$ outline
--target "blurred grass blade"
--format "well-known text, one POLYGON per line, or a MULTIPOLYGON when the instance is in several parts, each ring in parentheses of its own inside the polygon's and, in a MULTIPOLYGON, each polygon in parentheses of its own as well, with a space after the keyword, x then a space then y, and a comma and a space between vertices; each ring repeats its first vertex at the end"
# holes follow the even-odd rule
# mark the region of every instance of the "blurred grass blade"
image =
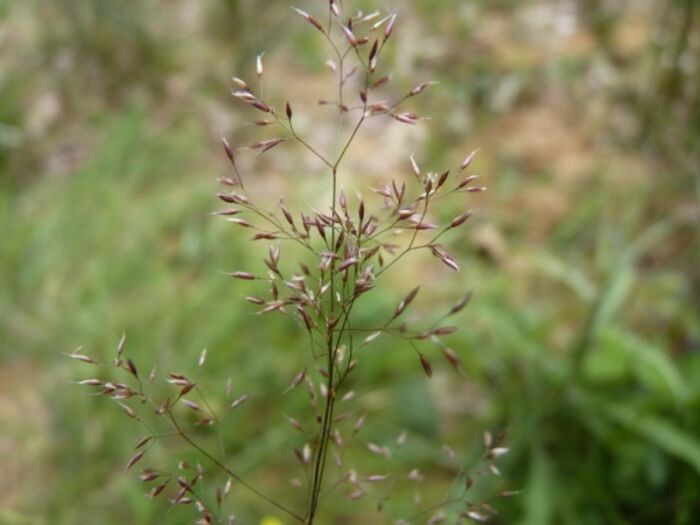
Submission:
POLYGON ((548 525, 553 523, 553 502, 557 491, 551 462, 545 453, 540 448, 535 448, 531 454, 531 461, 529 477, 525 486, 522 497, 524 504, 524 514, 523 519, 519 521, 517 525, 548 525))
POLYGON ((603 414, 613 421, 650 441, 668 453, 690 464, 700 476, 700 441, 694 436, 668 421, 653 415, 642 414, 640 410, 620 403, 600 400, 595 402, 603 414))

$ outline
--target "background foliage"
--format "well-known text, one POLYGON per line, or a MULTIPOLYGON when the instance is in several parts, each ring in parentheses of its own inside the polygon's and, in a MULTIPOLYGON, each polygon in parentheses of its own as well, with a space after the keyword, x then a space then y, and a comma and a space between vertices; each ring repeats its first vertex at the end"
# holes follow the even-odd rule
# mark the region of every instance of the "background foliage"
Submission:
MULTIPOLYGON (((389 441, 407 427, 423 454, 395 458, 395 467, 441 470, 441 458, 427 443, 447 441, 470 459, 479 454, 483 429, 506 429, 512 453, 503 464, 504 484, 525 491, 500 507, 499 523, 530 525, 565 524, 691 524, 700 521, 700 269, 699 245, 700 37, 698 6, 693 0, 562 1, 548 0, 414 0, 395 3, 401 20, 393 53, 393 81, 402 91, 420 79, 441 81, 416 107, 436 117, 416 130, 394 125, 364 134, 344 177, 368 182, 408 171, 408 151, 428 165, 454 164, 476 145, 482 147, 476 166, 490 190, 473 225, 451 239, 463 264, 459 277, 418 256, 363 313, 369 319, 392 307, 414 278, 429 282, 415 316, 473 287, 476 294, 460 331, 449 340, 465 362, 465 378, 440 365, 431 381, 424 380, 412 352, 387 338, 363 364, 360 404, 371 413, 371 439, 389 441)), ((130 354, 142 369, 194 370, 200 349, 209 347, 208 385, 221 394, 228 377, 256 401, 234 424, 226 442, 239 468, 261 484, 291 476, 284 463, 257 468, 293 435, 283 419, 278 397, 298 368, 304 335, 282 320, 256 317, 241 299, 248 285, 229 281, 218 271, 259 264, 244 235, 210 219, 216 177, 227 171, 217 140, 221 132, 239 142, 249 135, 246 118, 227 96, 231 74, 252 77, 253 55, 265 50, 271 92, 313 105, 325 92, 324 49, 281 0, 233 0, 124 2, 120 0, 6 0, 0 4, 0 342, 0 524, 189 523, 189 511, 153 505, 142 497, 143 487, 122 472, 136 431, 111 403, 90 397, 69 382, 85 371, 61 356, 80 345, 89 353, 108 360, 123 330, 128 333, 130 354)), ((246 161, 272 199, 293 189, 301 201, 327 189, 309 173, 305 158, 293 151, 246 161)), ((237 510, 244 523, 258 523, 260 506, 243 496, 237 510)), ((326 2, 301 0, 299 7, 313 12, 326 2)), ((364 522, 384 523, 371 511, 364 522)))

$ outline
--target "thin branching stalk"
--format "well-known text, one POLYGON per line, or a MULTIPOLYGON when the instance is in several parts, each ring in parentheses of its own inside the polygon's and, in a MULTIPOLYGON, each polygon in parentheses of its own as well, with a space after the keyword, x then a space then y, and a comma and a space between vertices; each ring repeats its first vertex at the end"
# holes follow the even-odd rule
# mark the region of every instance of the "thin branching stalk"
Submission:
MULTIPOLYGON (((253 123, 282 133, 238 149, 222 138, 233 175, 219 178, 224 189, 216 195, 227 207, 213 213, 253 234, 252 242, 270 242, 264 271, 231 271, 231 278, 255 282, 267 290, 245 299, 257 307, 259 315, 280 314, 293 320, 308 335, 310 360, 282 394, 306 387, 311 418, 284 417, 307 442, 292 450, 302 465, 307 484, 303 511, 258 488, 228 466, 222 429, 227 423, 207 398, 201 384, 201 372, 194 381, 180 373, 170 372, 165 380, 176 391, 158 400, 152 389, 147 389, 132 360, 124 358, 125 338, 120 339, 114 366, 130 375, 137 386, 94 378, 81 382, 116 400, 124 414, 142 423, 150 433, 137 442, 128 470, 141 461, 156 439, 176 435, 229 480, 216 488, 216 507, 212 507, 196 484, 202 482, 206 471, 180 460, 178 467, 188 475, 177 476, 146 468, 141 481, 157 483, 148 494, 157 498, 172 483, 171 505, 195 504, 200 516, 198 524, 235 523, 234 515, 225 516, 224 507, 233 481, 294 521, 307 525, 318 523, 322 502, 345 489, 345 498, 374 498, 381 509, 400 480, 389 474, 360 475, 343 464, 345 449, 364 425, 365 415, 346 423, 347 415, 338 414, 338 405, 354 397, 347 387, 363 349, 383 334, 396 338, 414 352, 426 377, 434 373, 426 344, 439 351, 449 365, 461 372, 459 355, 442 340, 458 328, 442 324, 468 304, 471 291, 428 326, 401 319, 420 291, 415 286, 375 329, 354 325, 353 315, 361 298, 376 291, 382 275, 415 252, 428 252, 452 271, 460 270, 457 261, 437 240, 466 222, 472 212, 466 211, 445 224, 432 224, 434 202, 458 194, 477 194, 486 189, 475 185, 475 174, 458 181, 449 169, 440 173, 424 172, 411 154, 409 164, 412 173, 408 181, 392 180, 373 190, 382 202, 377 207, 360 195, 355 207, 348 199, 339 176, 358 136, 369 119, 384 118, 405 125, 418 125, 422 117, 400 107, 434 83, 422 82, 390 104, 379 97, 390 76, 377 74, 379 59, 394 30, 397 14, 350 12, 347 5, 330 0, 326 26, 301 9, 294 9, 328 43, 334 60, 327 62, 334 75, 334 101, 322 101, 337 111, 336 135, 332 154, 325 153, 295 125, 294 105, 287 101, 282 106, 264 97, 264 53, 256 57, 257 96, 246 81, 234 76, 232 96, 266 117, 253 123), (331 200, 320 210, 290 212, 282 195, 276 208, 268 209, 258 203, 252 187, 247 187, 237 161, 240 150, 263 153, 292 143, 323 163, 331 200), (208 451, 179 420, 176 411, 195 413, 200 427, 215 427, 218 433, 219 454, 208 451), (297 260, 283 259, 281 245, 292 242, 303 249, 297 260), (332 447, 339 476, 327 484, 332 447), (394 243, 408 232, 404 246, 394 243), (356 94, 362 104, 350 105, 356 94), (141 405, 128 403, 132 399, 142 400, 141 405), (188 397, 195 393, 202 404, 188 397), (158 428, 165 422, 168 432, 158 428)), ((418 510, 401 523, 407 523, 449 506, 457 506, 461 516, 477 521, 494 513, 487 501, 477 504, 465 498, 474 478, 464 477, 465 467, 460 463, 455 481, 442 501, 418 510), (465 485, 453 496, 453 488, 460 479, 465 485)), ((500 473, 493 461, 507 450, 488 434, 483 472, 500 473)), ((231 411, 241 410, 249 395, 234 396, 229 382, 225 397, 231 411)), ((390 457, 389 447, 371 444, 366 447, 373 453, 390 457)), ((476 149, 453 171, 462 172, 470 168, 476 149)), ((92 365, 96 361, 78 350, 69 356, 92 365)), ((418 483, 423 477, 416 468, 407 477, 409 483, 418 483)), ((206 360, 206 349, 197 361, 201 370, 206 360)), ((397 439, 397 447, 403 446, 404 434, 397 439)), ((460 461, 448 446, 451 460, 460 461)))

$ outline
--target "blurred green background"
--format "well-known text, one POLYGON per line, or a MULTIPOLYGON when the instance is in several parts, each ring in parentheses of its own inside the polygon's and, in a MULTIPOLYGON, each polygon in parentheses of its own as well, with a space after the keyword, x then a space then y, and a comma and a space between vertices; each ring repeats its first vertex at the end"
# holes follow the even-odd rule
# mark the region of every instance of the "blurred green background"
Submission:
MULTIPOLYGON (((440 479, 451 479, 439 445, 448 442, 469 465, 480 454, 483 430, 506 431, 511 454, 502 460, 503 488, 522 488, 520 496, 495 504, 502 524, 700 524, 700 6, 693 0, 418 0, 393 2, 401 17, 386 65, 398 93, 426 79, 440 81, 411 107, 434 117, 416 129, 389 122, 361 134, 342 176, 368 182, 406 176, 409 152, 435 171, 459 162, 473 147, 482 147, 474 168, 491 191, 466 206, 481 208, 474 222, 448 240, 463 269, 452 274, 429 257, 417 256, 390 277, 359 314, 368 320, 386 314, 416 281, 428 283, 410 316, 427 319, 471 287, 476 294, 449 343, 465 361, 465 375, 454 374, 434 350, 427 350, 437 373, 426 381, 412 351, 386 338, 364 357, 354 386, 360 393, 353 410, 369 413, 366 440, 386 444, 407 427, 413 452, 396 455, 390 463, 358 456, 359 468, 405 472, 416 466, 440 479)), ((298 474, 291 451, 300 438, 281 415, 303 413, 304 397, 279 398, 306 357, 305 335, 283 318, 252 316, 253 309, 240 299, 256 286, 228 280, 220 271, 260 269, 265 246, 250 247, 248 234, 212 219, 216 177, 228 173, 218 136, 239 142, 255 134, 243 122, 255 117, 228 96, 230 75, 254 78, 254 55, 265 50, 266 88, 278 104, 290 97, 298 115, 317 113, 314 100, 330 96, 327 49, 284 0, 125 1, 121 0, 0 0, 0 496, 0 524, 109 524, 193 523, 193 510, 145 500, 145 487, 122 470, 139 430, 109 400, 94 398, 70 382, 95 373, 61 355, 79 346, 104 361, 110 359, 123 330, 128 334, 127 351, 140 368, 196 374, 198 353, 209 348, 204 387, 219 404, 229 375, 236 393, 250 393, 251 404, 226 426, 226 446, 238 471, 288 502, 296 496, 286 480, 298 474)), ((268 156, 242 159, 262 196, 294 195, 299 202, 329 188, 304 153, 283 145, 268 156)), ((367 503, 350 505, 340 496, 325 523, 388 523, 367 503)), ((277 513, 233 487, 233 508, 244 525, 277 513)), ((189 452, 167 441, 149 454, 164 466, 189 452)), ((301 0, 294 5, 315 13, 323 12, 325 0, 301 0)), ((300 119, 310 137, 321 134, 313 119, 300 119)), ((437 482, 424 488, 426 496, 439 497, 437 482)), ((198 430, 198 437, 215 445, 211 432, 198 430)))

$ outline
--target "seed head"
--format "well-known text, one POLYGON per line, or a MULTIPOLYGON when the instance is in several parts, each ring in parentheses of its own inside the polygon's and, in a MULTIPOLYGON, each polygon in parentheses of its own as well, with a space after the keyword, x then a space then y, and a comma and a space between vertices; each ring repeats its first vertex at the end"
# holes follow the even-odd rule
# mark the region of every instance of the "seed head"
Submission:
POLYGON ((235 159, 233 150, 230 145, 226 138, 222 137, 221 139, 227 156, 229 159, 231 163, 235 164, 235 159))
POLYGON ((467 168, 471 163, 473 159, 479 150, 479 148, 478 148, 474 150, 464 159, 460 166, 460 170, 463 170, 467 168))
POLYGON ((262 78, 264 72, 263 67, 262 59, 264 55, 264 53, 257 55, 256 60, 256 71, 258 78, 262 78))
POLYGON ((368 58, 370 62, 374 61, 377 55, 378 49, 378 44, 379 46, 378 40, 376 40, 371 48, 368 58))
POLYGON ((250 273, 241 271, 237 271, 235 272, 229 273, 229 275, 235 278, 243 280, 254 280, 258 278, 254 275, 250 273))
POLYGON ((419 177, 421 172, 419 167, 417 164, 413 155, 409 155, 411 156, 409 157, 414 174, 418 177, 419 177))
POLYGON ((417 95, 423 92, 428 86, 433 85, 438 83, 430 80, 429 82, 425 82, 416 86, 409 92, 408 97, 412 97, 417 95))
POLYGON ((358 46, 358 41, 353 32, 350 28, 344 25, 342 27, 343 32, 351 46, 355 48, 358 46))
POLYGON ((460 312, 470 301, 473 294, 471 290, 465 296, 456 303, 452 307, 449 312, 449 316, 450 315, 460 312))
POLYGON ((234 76, 233 78, 232 76, 232 81, 239 87, 244 90, 249 91, 250 89, 249 85, 246 82, 239 78, 234 76))
POLYGON ((128 462, 124 470, 128 470, 132 467, 142 459, 145 453, 145 451, 139 451, 132 456, 128 462))
POLYGON ((385 29, 384 36, 384 41, 388 40, 392 33, 394 29, 397 17, 397 14, 393 14, 389 19, 385 29))
POLYGON ((295 7, 291 8, 303 17, 306 21, 312 25, 318 30, 325 34, 324 30, 320 23, 313 17, 304 11, 295 7))
POLYGON ((433 372, 432 367, 429 361, 423 354, 419 352, 419 356, 421 364, 422 367, 425 373, 428 378, 432 377, 433 372))
POLYGON ((238 398, 231 403, 230 407, 231 409, 235 409, 244 403, 248 399, 248 395, 247 394, 238 398))
POLYGON ((450 224, 450 228, 455 228, 463 224, 468 220, 471 215, 470 213, 466 213, 460 215, 453 219, 451 223, 450 224))

